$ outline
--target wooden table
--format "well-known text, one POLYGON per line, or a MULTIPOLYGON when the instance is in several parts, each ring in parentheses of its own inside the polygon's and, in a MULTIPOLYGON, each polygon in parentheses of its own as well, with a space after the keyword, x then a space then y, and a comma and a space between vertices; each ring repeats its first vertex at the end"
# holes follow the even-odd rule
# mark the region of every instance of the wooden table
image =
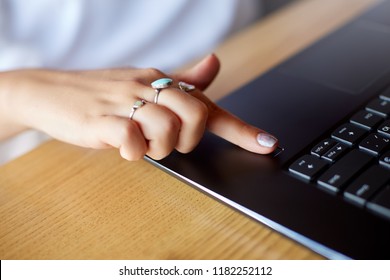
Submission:
MULTIPOLYGON (((20 158, 0 167, 0 259, 321 259, 322 257, 264 226, 241 214, 170 176, 145 161, 129 162, 122 160, 116 150, 95 151, 76 147, 55 141, 51 141, 20 158)), ((220 98, 303 48, 370 6, 375 0, 304 0, 298 1, 237 34, 220 46, 216 52, 223 63, 221 73, 207 93, 214 99, 220 98)))

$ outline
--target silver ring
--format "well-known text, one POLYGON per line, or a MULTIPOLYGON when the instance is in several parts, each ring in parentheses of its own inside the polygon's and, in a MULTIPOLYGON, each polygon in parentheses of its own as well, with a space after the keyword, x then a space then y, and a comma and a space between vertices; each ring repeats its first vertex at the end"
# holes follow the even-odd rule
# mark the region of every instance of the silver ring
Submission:
POLYGON ((136 110, 146 104, 146 101, 144 100, 138 100, 133 104, 132 109, 129 116, 129 119, 132 120, 136 110))
POLYGON ((155 93, 154 99, 154 103, 157 104, 160 91, 162 90, 160 89, 155 89, 156 95, 155 93))
POLYGON ((181 90, 187 93, 187 92, 191 92, 191 91, 195 90, 195 86, 191 84, 185 83, 187 82, 180 81, 178 84, 180 90, 181 90))
POLYGON ((152 88, 154 88, 156 92, 154 99, 154 103, 157 104, 159 95, 161 90, 170 86, 173 82, 173 80, 169 78, 160 78, 162 79, 158 79, 151 83, 152 88))

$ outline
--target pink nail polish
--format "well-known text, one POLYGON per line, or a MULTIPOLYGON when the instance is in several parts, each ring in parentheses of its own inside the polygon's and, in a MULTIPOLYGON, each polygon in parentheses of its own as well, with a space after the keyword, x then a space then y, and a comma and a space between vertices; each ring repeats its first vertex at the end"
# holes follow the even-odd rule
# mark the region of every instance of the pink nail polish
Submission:
POLYGON ((257 136, 257 141, 261 146, 266 147, 272 147, 277 143, 277 139, 271 135, 266 133, 259 133, 257 136))

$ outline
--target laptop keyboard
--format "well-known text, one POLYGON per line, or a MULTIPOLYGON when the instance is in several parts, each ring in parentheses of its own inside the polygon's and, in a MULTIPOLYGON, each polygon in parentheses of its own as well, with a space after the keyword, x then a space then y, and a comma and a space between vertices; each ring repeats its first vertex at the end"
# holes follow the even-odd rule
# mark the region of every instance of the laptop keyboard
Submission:
POLYGON ((289 166, 289 172, 305 180, 313 182, 320 188, 326 191, 343 196, 346 202, 357 205, 384 217, 390 220, 390 86, 378 96, 367 103, 364 109, 357 112, 346 122, 333 131, 330 135, 311 148, 309 152, 299 158, 289 166))

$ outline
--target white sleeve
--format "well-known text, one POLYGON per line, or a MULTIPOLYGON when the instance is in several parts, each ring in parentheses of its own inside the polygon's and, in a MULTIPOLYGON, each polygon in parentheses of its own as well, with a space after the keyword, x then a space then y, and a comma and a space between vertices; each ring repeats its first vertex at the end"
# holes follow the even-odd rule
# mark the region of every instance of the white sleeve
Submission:
MULTIPOLYGON (((133 66, 140 67, 154 67, 169 71, 193 60, 212 52, 219 43, 234 32, 257 19, 261 12, 261 0, 147 0, 143 1, 109 0, 0 0, 0 71, 30 67, 44 67, 68 69, 78 69, 133 66)), ((0 163, 15 157, 34 147, 47 137, 37 132, 28 132, 14 139, 0 143, 0 163)))

